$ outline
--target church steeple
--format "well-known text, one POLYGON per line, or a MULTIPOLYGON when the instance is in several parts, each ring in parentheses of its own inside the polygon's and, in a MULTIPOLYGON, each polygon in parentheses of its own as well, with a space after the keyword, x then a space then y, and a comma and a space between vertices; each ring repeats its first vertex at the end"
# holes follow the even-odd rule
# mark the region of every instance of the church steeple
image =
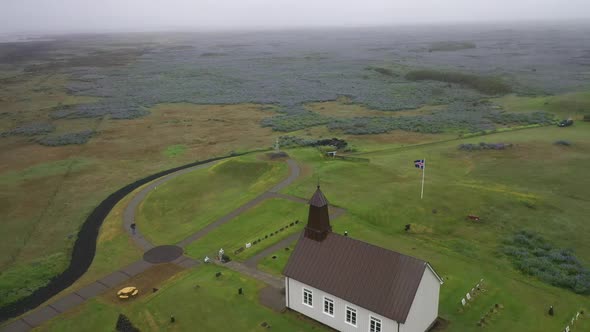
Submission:
POLYGON ((328 205, 328 201, 323 194, 318 184, 316 191, 309 202, 310 207, 307 226, 305 228, 305 236, 316 241, 321 241, 325 239, 328 233, 332 231, 329 219, 328 205))

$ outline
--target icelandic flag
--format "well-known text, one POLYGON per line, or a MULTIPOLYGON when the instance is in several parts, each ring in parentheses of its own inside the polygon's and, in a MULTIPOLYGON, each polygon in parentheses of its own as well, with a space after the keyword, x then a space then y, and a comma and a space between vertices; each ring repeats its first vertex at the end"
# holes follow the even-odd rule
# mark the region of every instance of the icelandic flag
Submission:
POLYGON ((414 163, 416 168, 424 169, 425 165, 425 160, 415 160, 414 163))

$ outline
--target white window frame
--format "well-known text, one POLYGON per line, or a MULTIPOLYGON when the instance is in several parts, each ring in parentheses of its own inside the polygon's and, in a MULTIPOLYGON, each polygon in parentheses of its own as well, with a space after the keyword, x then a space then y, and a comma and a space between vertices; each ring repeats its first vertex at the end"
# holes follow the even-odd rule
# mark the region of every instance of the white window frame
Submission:
POLYGON ((371 316, 370 315, 369 326, 369 332, 382 332, 383 328, 381 327, 383 326, 382 321, 381 319, 371 316), (372 324, 375 323, 375 329, 372 328, 372 324), (377 328, 378 325, 378 330, 377 328))
POLYGON ((357 310, 347 305, 345 307, 345 323, 346 323, 352 326, 357 327, 357 310), (351 313, 351 322, 348 321, 348 311, 352 312, 351 313), (354 314, 354 325, 352 322, 352 318, 354 314))
POLYGON ((304 288, 303 289, 303 304, 309 307, 313 308, 313 293, 311 290, 304 288), (309 292, 309 296, 307 298, 306 296, 309 292), (307 303, 307 300, 308 298, 310 303, 307 303))
POLYGON ((324 296, 323 299, 324 300, 323 313, 329 316, 334 317, 334 309, 335 305, 334 304, 334 300, 331 299, 324 296), (326 311, 326 303, 332 304, 330 305, 332 306, 328 305, 329 306, 327 307, 331 309, 331 313, 328 311, 326 311))

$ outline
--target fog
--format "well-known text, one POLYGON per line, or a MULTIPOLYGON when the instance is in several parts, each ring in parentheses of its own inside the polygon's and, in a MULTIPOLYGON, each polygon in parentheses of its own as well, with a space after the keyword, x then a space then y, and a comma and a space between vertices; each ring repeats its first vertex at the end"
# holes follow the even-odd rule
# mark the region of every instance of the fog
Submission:
POLYGON ((392 25, 418 23, 441 23, 523 21, 566 21, 590 19, 590 0, 422 0, 418 1, 396 0, 202 0, 0 0, 0 33, 28 32, 32 33, 55 32, 128 31, 170 29, 188 29, 193 30, 283 28, 299 27, 392 25))

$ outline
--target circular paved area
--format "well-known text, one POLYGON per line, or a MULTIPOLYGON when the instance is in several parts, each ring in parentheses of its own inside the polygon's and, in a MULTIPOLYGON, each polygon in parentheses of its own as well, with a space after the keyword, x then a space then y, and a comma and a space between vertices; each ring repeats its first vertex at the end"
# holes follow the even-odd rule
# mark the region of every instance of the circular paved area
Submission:
POLYGON ((143 258, 146 261, 153 264, 170 262, 174 260, 183 255, 183 248, 173 245, 161 245, 163 246, 158 246, 151 249, 144 253, 143 258))

